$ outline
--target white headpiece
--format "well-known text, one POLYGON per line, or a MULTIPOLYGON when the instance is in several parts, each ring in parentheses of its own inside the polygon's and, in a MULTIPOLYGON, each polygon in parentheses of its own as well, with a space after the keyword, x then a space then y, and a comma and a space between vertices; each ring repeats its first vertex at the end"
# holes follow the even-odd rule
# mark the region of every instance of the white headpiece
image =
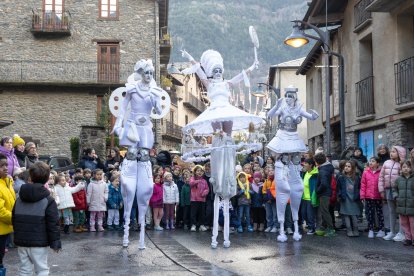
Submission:
POLYGON ((213 69, 217 68, 221 68, 224 72, 223 63, 223 59, 220 53, 214 50, 208 50, 204 52, 203 53, 200 59, 200 63, 203 68, 207 76, 208 77, 212 77, 213 73, 213 69))
POLYGON ((154 71, 154 67, 151 59, 146 59, 148 60, 142 59, 138 61, 137 62, 134 67, 134 72, 141 73, 139 72, 150 70, 154 71))

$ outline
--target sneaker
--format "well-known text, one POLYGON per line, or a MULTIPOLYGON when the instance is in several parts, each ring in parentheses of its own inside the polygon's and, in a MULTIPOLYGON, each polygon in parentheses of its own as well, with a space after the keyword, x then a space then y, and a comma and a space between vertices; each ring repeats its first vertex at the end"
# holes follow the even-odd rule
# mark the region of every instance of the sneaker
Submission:
POLYGON ((170 225, 169 227, 168 222, 165 226, 165 230, 169 230, 170 229, 170 225))
POLYGON ((254 230, 252 226, 250 224, 247 228, 248 233, 249 232, 253 232, 254 230))
POLYGON ((243 227, 241 226, 239 226, 237 230, 239 233, 243 233, 243 227))
POLYGON ((164 229, 160 226, 156 226, 155 225, 154 230, 159 231, 163 231, 164 229))
POLYGON ((272 227, 268 227, 263 231, 267 233, 271 231, 272 229, 272 227))
POLYGON ((277 227, 272 227, 271 231, 269 232, 273 233, 277 233, 278 231, 277 227))
POLYGON ((90 227, 90 232, 96 232, 96 231, 95 227, 90 226, 92 227, 90 227))
POLYGON ((368 234, 368 238, 374 238, 374 231, 373 230, 369 230, 368 234))
POLYGON ((316 235, 320 236, 324 236, 325 234, 325 230, 319 229, 315 231, 316 235))
POLYGON ((394 233, 390 232, 385 236, 383 238, 384 240, 389 241, 393 239, 395 235, 394 233))
POLYGON ((310 229, 307 231, 307 235, 314 235, 315 234, 315 230, 314 229, 310 229))
POLYGON ((203 225, 201 225, 199 229, 199 230, 203 232, 209 230, 203 225))
POLYGON ((379 230, 377 234, 376 235, 377 238, 383 238, 385 236, 385 232, 383 230, 379 230))
POLYGON ((288 235, 293 235, 293 232, 291 228, 287 228, 287 231, 286 231, 288 235))
POLYGON ((412 245, 412 241, 410 240, 404 240, 403 243, 404 246, 408 246, 412 245))
POLYGON ((234 234, 235 232, 235 228, 234 227, 230 227, 229 230, 229 234, 234 234))
POLYGON ((398 233, 394 236, 393 241, 397 242, 401 242, 405 240, 405 238, 403 234, 399 232, 400 233, 398 233))
POLYGON ((196 225, 192 225, 191 228, 191 230, 189 231, 195 232, 196 230, 196 225))
POLYGON ((102 232, 106 230, 100 225, 99 225, 97 230, 100 232, 102 232))

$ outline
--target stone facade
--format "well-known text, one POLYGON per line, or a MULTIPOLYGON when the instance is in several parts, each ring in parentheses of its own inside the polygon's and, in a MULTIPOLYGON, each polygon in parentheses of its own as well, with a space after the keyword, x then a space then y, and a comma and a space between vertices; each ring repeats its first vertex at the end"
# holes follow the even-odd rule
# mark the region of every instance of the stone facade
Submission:
POLYGON ((388 144, 389 146, 396 145, 402 145, 407 148, 414 148, 414 120, 397 120, 392 122, 387 123, 386 128, 386 133, 388 144))
POLYGON ((80 158, 82 158, 82 154, 85 149, 89 148, 93 148, 98 157, 103 161, 106 159, 106 132, 104 127, 94 126, 81 126, 79 146, 80 151, 79 154, 80 158))
POLYGON ((0 135, 11 135, 17 133, 24 137, 30 137, 39 142, 39 150, 41 154, 70 155, 69 138, 79 136, 82 125, 96 125, 99 109, 99 97, 114 90, 116 87, 123 86, 129 74, 133 73, 133 66, 139 58, 152 59, 156 70, 155 75, 158 82, 160 71, 159 27, 158 3, 165 1, 141 0, 118 0, 119 18, 116 20, 103 20, 99 18, 99 0, 64 0, 64 10, 70 12, 70 36, 60 36, 49 34, 34 35, 31 31, 32 25, 32 10, 42 9, 42 1, 35 0, 21 1, 3 0, 0 7, 0 25, 7 26, 0 30, 0 100, 1 118, 13 120, 14 124, 1 130, 0 135), (119 43, 119 80, 104 82, 97 77, 98 43, 119 43))

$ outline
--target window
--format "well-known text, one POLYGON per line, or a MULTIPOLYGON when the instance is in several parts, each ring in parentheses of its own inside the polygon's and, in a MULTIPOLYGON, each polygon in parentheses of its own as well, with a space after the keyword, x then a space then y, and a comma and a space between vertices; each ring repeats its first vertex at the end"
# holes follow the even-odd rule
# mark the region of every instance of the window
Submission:
POLYGON ((120 58, 120 54, 119 43, 98 43, 98 82, 106 82, 115 83, 119 82, 119 74, 120 58))
POLYGON ((43 5, 43 15, 45 27, 50 28, 57 25, 61 23, 64 6, 64 0, 44 0, 43 5))
POLYGON ((99 0, 99 18, 104 19, 118 19, 119 15, 118 6, 118 0, 99 0))

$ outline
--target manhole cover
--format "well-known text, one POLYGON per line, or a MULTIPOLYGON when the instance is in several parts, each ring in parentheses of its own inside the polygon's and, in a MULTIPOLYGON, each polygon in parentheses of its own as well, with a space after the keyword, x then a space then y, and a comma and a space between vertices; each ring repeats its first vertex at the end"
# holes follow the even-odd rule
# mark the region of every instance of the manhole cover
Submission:
POLYGON ((233 263, 233 260, 223 260, 220 262, 225 263, 233 263))

